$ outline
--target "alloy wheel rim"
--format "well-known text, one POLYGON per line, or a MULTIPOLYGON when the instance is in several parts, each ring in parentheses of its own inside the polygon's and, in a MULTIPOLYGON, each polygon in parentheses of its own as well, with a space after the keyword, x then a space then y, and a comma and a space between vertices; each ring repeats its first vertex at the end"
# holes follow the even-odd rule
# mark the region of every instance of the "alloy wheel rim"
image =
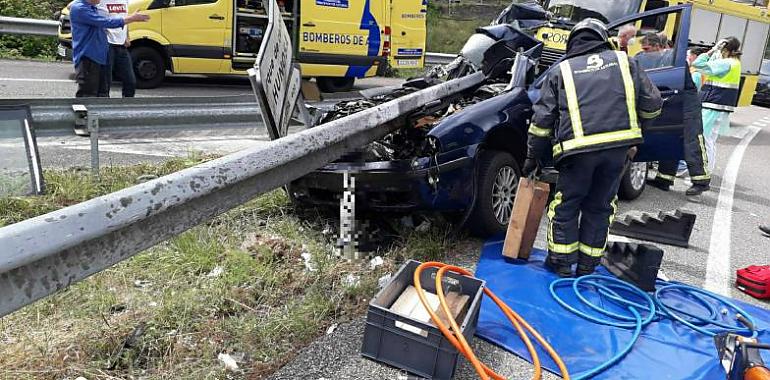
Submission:
POLYGON ((508 224, 512 212, 515 194, 519 178, 511 166, 503 166, 498 171, 493 185, 492 194, 492 210, 495 217, 499 223, 504 225, 508 224))

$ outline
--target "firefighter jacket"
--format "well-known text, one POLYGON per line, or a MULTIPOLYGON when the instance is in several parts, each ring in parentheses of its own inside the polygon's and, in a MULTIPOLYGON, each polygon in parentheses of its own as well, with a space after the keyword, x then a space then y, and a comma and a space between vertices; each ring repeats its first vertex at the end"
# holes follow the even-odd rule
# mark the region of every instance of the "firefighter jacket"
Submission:
POLYGON ((702 54, 693 62, 693 66, 701 72, 708 76, 701 91, 701 98, 704 108, 728 112, 733 112, 738 104, 741 78, 741 61, 735 58, 710 58, 708 54, 702 54))
POLYGON ((640 119, 653 119, 661 113, 662 100, 659 92, 646 75, 624 52, 608 50, 578 56, 564 61, 556 68, 552 69, 542 85, 539 99, 533 107, 534 113, 529 130, 530 137, 528 157, 544 160, 550 149, 556 162, 566 156, 609 148, 636 145, 643 142, 640 119))

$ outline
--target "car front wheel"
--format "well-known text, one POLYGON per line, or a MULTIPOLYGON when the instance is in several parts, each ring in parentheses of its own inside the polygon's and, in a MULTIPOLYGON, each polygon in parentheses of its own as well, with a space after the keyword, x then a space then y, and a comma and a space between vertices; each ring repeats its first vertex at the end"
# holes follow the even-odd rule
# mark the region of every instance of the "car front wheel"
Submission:
POLYGON ((513 156, 506 152, 490 150, 481 153, 477 167, 476 180, 476 195, 474 204, 467 223, 469 230, 475 235, 481 237, 488 237, 506 231, 512 213, 514 199, 518 184, 521 177, 521 172, 513 156))
POLYGON ((633 200, 639 197, 642 193, 646 185, 648 169, 646 162, 631 162, 626 169, 622 177, 618 193, 618 198, 625 200, 633 200))

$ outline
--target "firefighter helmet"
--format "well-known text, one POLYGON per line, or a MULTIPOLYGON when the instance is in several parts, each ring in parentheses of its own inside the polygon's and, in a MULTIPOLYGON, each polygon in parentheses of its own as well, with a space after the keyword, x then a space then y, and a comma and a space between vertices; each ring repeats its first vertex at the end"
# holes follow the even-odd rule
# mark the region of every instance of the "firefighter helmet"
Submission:
POLYGON ((599 20, 594 18, 588 18, 583 20, 574 26, 571 31, 569 37, 570 39, 576 34, 581 31, 591 31, 601 38, 602 41, 608 41, 608 32, 607 28, 605 24, 599 20))

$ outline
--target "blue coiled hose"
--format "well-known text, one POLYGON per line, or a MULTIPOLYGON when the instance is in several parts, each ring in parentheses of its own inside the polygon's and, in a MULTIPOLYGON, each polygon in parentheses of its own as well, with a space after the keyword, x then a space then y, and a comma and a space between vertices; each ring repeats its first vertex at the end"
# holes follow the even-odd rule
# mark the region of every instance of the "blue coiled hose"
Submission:
POLYGON ((653 296, 633 285, 614 277, 599 275, 590 275, 577 278, 567 278, 554 281, 550 284, 550 294, 561 306, 580 317, 595 323, 619 328, 634 329, 633 336, 624 348, 606 362, 576 377, 577 380, 588 379, 600 373, 618 362, 630 352, 641 334, 642 329, 657 318, 669 318, 708 336, 713 336, 724 331, 755 337, 757 332, 753 330, 754 320, 745 311, 727 299, 707 291, 684 284, 658 281, 658 287, 653 296), (663 295, 677 292, 697 303, 705 309, 707 317, 686 311, 663 302, 663 295), (586 290, 595 290, 605 299, 628 310, 630 315, 616 313, 591 302, 582 294, 586 290), (748 326, 739 326, 726 324, 718 319, 720 313, 708 299, 710 299, 735 311, 748 326), (556 289, 565 285, 569 285, 581 303, 599 314, 593 315, 576 308, 565 301, 557 294, 556 289), (706 326, 715 326, 707 330, 706 326))

